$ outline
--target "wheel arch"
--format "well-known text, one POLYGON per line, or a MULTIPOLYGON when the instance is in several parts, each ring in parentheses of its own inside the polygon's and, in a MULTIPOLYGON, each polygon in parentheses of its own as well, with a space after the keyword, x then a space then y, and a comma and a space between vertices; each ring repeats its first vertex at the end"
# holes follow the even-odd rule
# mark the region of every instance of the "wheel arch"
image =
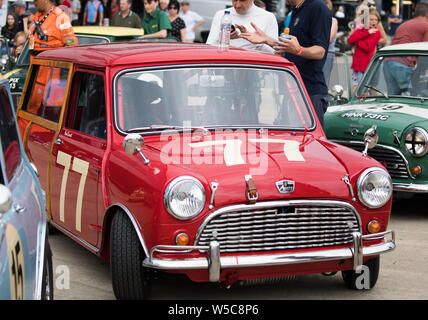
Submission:
POLYGON ((139 239, 141 245, 146 255, 149 256, 149 252, 146 245, 140 228, 134 216, 128 208, 124 205, 120 203, 116 203, 109 206, 106 210, 104 216, 102 228, 102 233, 101 244, 99 254, 101 258, 105 261, 110 261, 110 241, 111 227, 114 215, 119 211, 124 212, 128 217, 132 224, 139 239))

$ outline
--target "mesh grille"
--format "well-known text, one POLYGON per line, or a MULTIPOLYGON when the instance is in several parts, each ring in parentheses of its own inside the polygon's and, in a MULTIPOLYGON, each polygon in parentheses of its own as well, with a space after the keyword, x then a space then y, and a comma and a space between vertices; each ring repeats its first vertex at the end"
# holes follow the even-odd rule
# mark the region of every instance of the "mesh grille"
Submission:
MULTIPOLYGON (((398 178, 405 179, 409 178, 408 168, 406 163, 402 156, 397 152, 393 150, 385 148, 381 146, 376 146, 372 149, 368 149, 368 155, 375 159, 384 165, 392 178, 398 178)), ((361 144, 356 145, 342 142, 339 143, 360 152, 364 151, 364 146, 361 144)))
POLYGON ((286 250, 322 247, 351 244, 352 240, 351 232, 359 232, 359 224, 357 218, 351 210, 345 207, 293 206, 272 209, 226 213, 216 216, 208 222, 201 232, 197 240, 197 245, 208 245, 210 241, 216 239, 220 244, 220 252, 246 252, 263 251, 286 250))

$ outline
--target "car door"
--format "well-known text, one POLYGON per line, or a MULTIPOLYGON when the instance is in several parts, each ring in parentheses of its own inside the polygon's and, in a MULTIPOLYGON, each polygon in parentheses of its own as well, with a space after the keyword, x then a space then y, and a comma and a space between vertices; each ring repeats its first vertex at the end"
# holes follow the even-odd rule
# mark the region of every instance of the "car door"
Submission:
POLYGON ((58 187, 51 190, 51 204, 53 221, 81 240, 96 248, 100 229, 98 218, 98 213, 104 211, 104 206, 101 183, 101 175, 102 163, 107 143, 105 99, 104 88, 104 75, 100 72, 77 70, 73 76, 73 84, 70 100, 67 107, 67 113, 65 123, 56 140, 52 150, 50 183, 58 187))
POLYGON ((7 93, 6 82, 0 82, 0 139, 1 143, 0 158, 0 183, 2 203, 0 211, 0 266, 6 266, 0 268, 0 299, 33 299, 37 294, 36 290, 37 282, 40 272, 38 257, 40 244, 45 242, 40 232, 45 231, 44 206, 41 200, 41 191, 36 184, 35 176, 32 172, 22 153, 12 104, 7 93))
POLYGON ((51 190, 55 191, 57 187, 50 185, 49 180, 50 170, 49 165, 53 145, 62 124, 64 110, 64 106, 67 100, 69 90, 67 85, 70 81, 71 75, 72 63, 43 61, 34 61, 30 68, 23 94, 24 96, 17 111, 18 125, 22 139, 25 151, 29 159, 36 167, 39 173, 39 179, 42 189, 45 190, 47 196, 46 203, 48 214, 51 212, 51 190))

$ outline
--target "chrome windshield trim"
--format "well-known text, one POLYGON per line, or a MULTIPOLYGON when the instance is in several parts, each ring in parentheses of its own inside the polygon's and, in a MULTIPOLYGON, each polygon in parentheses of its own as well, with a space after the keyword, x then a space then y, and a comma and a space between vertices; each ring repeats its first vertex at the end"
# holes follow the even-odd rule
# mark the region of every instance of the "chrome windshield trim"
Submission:
MULTIPOLYGON (((289 68, 272 65, 244 64, 235 62, 231 63, 224 62, 216 63, 208 62, 210 63, 199 63, 191 64, 187 63, 179 64, 143 67, 145 66, 122 69, 113 76, 112 90, 113 124, 116 131, 120 134, 126 136, 127 133, 119 128, 117 121, 117 114, 116 116, 117 105, 116 101, 117 97, 117 81, 119 77, 126 73, 147 71, 168 70, 192 68, 229 68, 252 69, 260 69, 273 70, 287 72, 291 75, 296 82, 297 86, 298 87, 312 122, 312 126, 309 128, 295 128, 291 129, 287 127, 281 127, 281 130, 292 131, 304 131, 306 130, 311 131, 316 129, 316 119, 310 103, 301 82, 299 80, 298 76, 289 68)), ((144 136, 149 135, 159 134, 159 131, 148 131, 140 134, 144 136)), ((248 128, 248 126, 238 126, 235 128, 248 128)), ((266 128, 263 126, 258 126, 254 128, 266 128)), ((229 125, 224 128, 234 127, 229 125)), ((216 126, 205 126, 209 128, 216 126)))
POLYGON ((361 219, 357 210, 350 204, 346 202, 330 200, 279 200, 281 201, 258 202, 254 204, 246 204, 234 205, 221 208, 213 212, 207 216, 198 229, 195 239, 195 245, 197 245, 199 241, 199 237, 206 226, 209 222, 218 216, 223 214, 228 213, 239 211, 250 211, 288 206, 310 205, 313 206, 325 206, 323 207, 331 206, 344 207, 348 209, 353 212, 358 222, 358 228, 361 233, 362 231, 362 226, 361 219))

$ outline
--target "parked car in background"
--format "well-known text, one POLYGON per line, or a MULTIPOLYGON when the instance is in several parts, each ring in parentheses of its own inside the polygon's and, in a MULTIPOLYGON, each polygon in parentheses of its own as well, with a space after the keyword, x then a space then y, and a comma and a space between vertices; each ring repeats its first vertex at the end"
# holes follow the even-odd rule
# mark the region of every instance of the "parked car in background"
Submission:
MULTIPOLYGON (((144 33, 143 29, 122 27, 92 26, 74 26, 73 29, 78 39, 78 45, 84 45, 102 43, 133 41, 137 41, 144 33)), ((17 105, 21 95, 30 62, 30 55, 27 41, 21 53, 16 62, 12 62, 10 58, 6 57, 2 64, 8 66, 0 77, 1 78, 9 79, 10 88, 15 108, 17 105)))
POLYGON ((428 42, 421 42, 389 46, 378 51, 373 58, 364 76, 351 99, 347 104, 330 107, 325 115, 326 135, 330 140, 360 151, 364 149, 364 132, 375 125, 378 138, 373 139, 373 148, 368 150, 368 155, 376 159, 385 166, 392 178, 394 191, 401 192, 396 196, 404 196, 403 192, 428 194, 428 42))
POLYGON ((38 181, 34 168, 29 162, 21 143, 16 123, 15 114, 11 99, 7 80, 0 80, 0 141, 1 145, 0 152, 0 299, 53 299, 53 279, 52 256, 48 240, 44 198, 43 192, 38 181))
POLYGON ((17 114, 20 131, 28 155, 39 168, 41 186, 47 191, 47 207, 50 223, 86 248, 111 264, 113 288, 117 299, 147 298, 156 270, 187 275, 192 281, 232 284, 240 280, 337 271, 342 271, 345 284, 351 288, 358 288, 358 271, 365 266, 371 275, 366 284, 369 289, 375 285, 379 271, 380 255, 395 249, 393 231, 387 229, 390 216, 392 187, 389 175, 378 162, 346 147, 327 141, 295 66, 280 56, 233 48, 219 54, 217 48, 201 44, 145 43, 132 42, 61 48, 40 53, 32 62, 17 114))

